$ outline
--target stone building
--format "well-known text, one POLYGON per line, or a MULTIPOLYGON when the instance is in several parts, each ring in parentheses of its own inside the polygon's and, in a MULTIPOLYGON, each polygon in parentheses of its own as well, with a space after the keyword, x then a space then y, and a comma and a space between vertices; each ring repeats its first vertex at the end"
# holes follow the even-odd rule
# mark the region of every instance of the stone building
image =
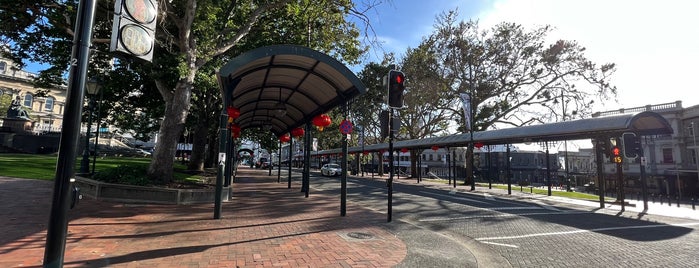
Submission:
POLYGON ((29 117, 31 120, 31 132, 38 134, 50 132, 60 132, 60 128, 62 124, 67 91, 66 87, 47 89, 42 89, 36 88, 31 84, 36 75, 26 71, 13 68, 13 63, 9 60, 0 57, 0 122, 5 118, 11 100, 19 97, 23 109, 28 112, 29 117), (37 93, 44 90, 47 93, 43 96, 37 93))

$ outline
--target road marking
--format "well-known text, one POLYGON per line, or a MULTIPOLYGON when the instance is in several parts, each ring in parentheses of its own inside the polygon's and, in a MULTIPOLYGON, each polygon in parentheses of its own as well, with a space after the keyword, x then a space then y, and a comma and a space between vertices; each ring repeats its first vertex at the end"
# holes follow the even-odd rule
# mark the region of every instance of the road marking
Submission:
POLYGON ((482 241, 481 243, 494 245, 508 247, 515 248, 519 248, 518 246, 509 244, 498 243, 492 242, 482 241))
POLYGON ((424 193, 430 195, 445 197, 451 198, 453 199, 469 201, 479 203, 486 204, 490 204, 487 202, 485 202, 473 199, 462 197, 456 197, 449 195, 438 194, 424 191, 420 191, 420 193, 424 193))
POLYGON ((495 198, 491 196, 491 195, 487 193, 483 193, 483 196, 487 199, 493 201, 495 201, 495 198))
MULTIPOLYGON (((423 222, 449 221, 458 220, 472 219, 485 218, 510 217, 530 216, 541 215, 562 215, 585 214, 592 214, 593 212, 576 211, 578 212, 543 212, 533 213, 511 214, 484 215, 474 216, 452 217, 440 217, 428 218, 417 220, 423 222)), ((488 209, 484 208, 478 208, 484 210, 497 210, 494 208, 490 208, 488 209)), ((534 209, 541 209, 538 207, 531 207, 534 209)), ((526 209, 525 207, 521 209, 526 209)))
POLYGON ((511 236, 493 237, 475 238, 479 241, 492 240, 500 240, 513 239, 526 238, 546 236, 565 235, 570 234, 585 233, 605 231, 621 230, 632 229, 636 229, 655 228, 673 226, 677 227, 682 226, 690 226, 699 225, 699 222, 690 222, 692 223, 672 224, 644 225, 638 226, 628 226, 612 227, 598 228, 586 230, 579 230, 544 233, 540 233, 523 235, 511 236))

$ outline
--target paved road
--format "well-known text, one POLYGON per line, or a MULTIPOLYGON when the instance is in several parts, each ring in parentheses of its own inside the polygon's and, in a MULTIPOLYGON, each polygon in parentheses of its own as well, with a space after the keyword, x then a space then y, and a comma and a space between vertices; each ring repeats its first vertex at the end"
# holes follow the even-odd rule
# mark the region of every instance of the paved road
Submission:
MULTIPOLYGON (((503 191, 480 188, 474 193, 461 186, 455 190, 445 184, 427 183, 416 184, 411 180, 399 180, 395 185, 393 222, 386 223, 386 185, 383 179, 350 179, 347 216, 339 217, 339 178, 311 177, 311 196, 305 199, 299 191, 301 174, 294 172, 292 189, 276 182, 276 173, 270 178, 265 171, 242 168, 234 188, 233 201, 224 203, 223 220, 212 220, 213 204, 184 206, 120 204, 87 199, 72 211, 65 257, 67 267, 632 267, 699 267, 697 258, 699 217, 696 211, 669 207, 654 208, 644 215, 629 211, 621 213, 613 209, 601 209, 586 203, 514 192, 512 196, 503 195, 503 191), (370 235, 369 239, 357 239, 349 234, 370 235)), ((0 178, 0 267, 39 267, 42 261, 52 182, 0 178)))
MULTIPOLYGON (((699 249, 699 212, 686 209, 666 208, 655 204, 654 211, 669 210, 679 211, 677 217, 643 214, 633 211, 621 212, 614 209, 599 209, 596 203, 589 202, 592 206, 583 203, 521 193, 507 196, 506 191, 481 189, 475 192, 467 191, 467 187, 461 186, 454 189, 444 184, 426 183, 417 184, 412 180, 399 180, 394 187, 393 219, 403 221, 466 242, 474 240, 500 255, 513 267, 699 267, 699 259, 696 254, 699 249)), ((386 211, 385 180, 372 180, 368 179, 350 179, 350 199, 379 211, 386 211)), ((331 189, 339 184, 331 179, 318 177, 312 185, 319 189, 331 189)))

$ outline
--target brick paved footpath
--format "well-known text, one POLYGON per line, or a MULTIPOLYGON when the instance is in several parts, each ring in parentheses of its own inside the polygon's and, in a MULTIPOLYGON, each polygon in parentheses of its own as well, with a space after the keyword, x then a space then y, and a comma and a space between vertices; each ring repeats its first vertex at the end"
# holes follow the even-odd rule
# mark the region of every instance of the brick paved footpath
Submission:
MULTIPOLYGON (((277 183, 277 176, 268 177, 266 171, 242 168, 234 185, 233 201, 223 203, 222 220, 213 220, 213 204, 185 205, 142 205, 105 202, 87 198, 69 213, 70 219, 63 267, 391 267, 401 262, 407 255, 406 245, 386 229, 386 216, 348 203, 347 216, 340 217, 340 192, 312 192, 309 198, 304 198, 296 181, 289 190, 285 182, 277 183), (373 239, 356 239, 345 235, 351 232, 371 234, 373 239)), ((42 267, 53 182, 0 177, 0 267, 42 267)))

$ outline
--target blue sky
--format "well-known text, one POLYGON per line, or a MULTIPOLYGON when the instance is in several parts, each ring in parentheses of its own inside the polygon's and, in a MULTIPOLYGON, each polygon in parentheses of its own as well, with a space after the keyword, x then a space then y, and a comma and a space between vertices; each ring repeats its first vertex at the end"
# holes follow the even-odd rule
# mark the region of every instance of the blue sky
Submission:
POLYGON ((381 5, 371 17, 377 35, 382 42, 385 50, 394 52, 400 57, 408 47, 416 47, 424 36, 431 32, 436 16, 443 11, 458 8, 462 20, 477 19, 484 26, 493 25, 503 21, 516 22, 528 27, 550 25, 556 28, 550 36, 552 40, 557 39, 575 40, 587 49, 586 56, 594 62, 600 64, 612 62, 618 65, 611 82, 618 87, 618 103, 611 99, 595 108, 599 111, 666 103, 682 100, 684 108, 699 104, 699 98, 695 92, 697 88, 694 77, 699 74, 699 1, 681 0, 650 1, 646 0, 431 0, 392 0, 391 3, 381 5))

